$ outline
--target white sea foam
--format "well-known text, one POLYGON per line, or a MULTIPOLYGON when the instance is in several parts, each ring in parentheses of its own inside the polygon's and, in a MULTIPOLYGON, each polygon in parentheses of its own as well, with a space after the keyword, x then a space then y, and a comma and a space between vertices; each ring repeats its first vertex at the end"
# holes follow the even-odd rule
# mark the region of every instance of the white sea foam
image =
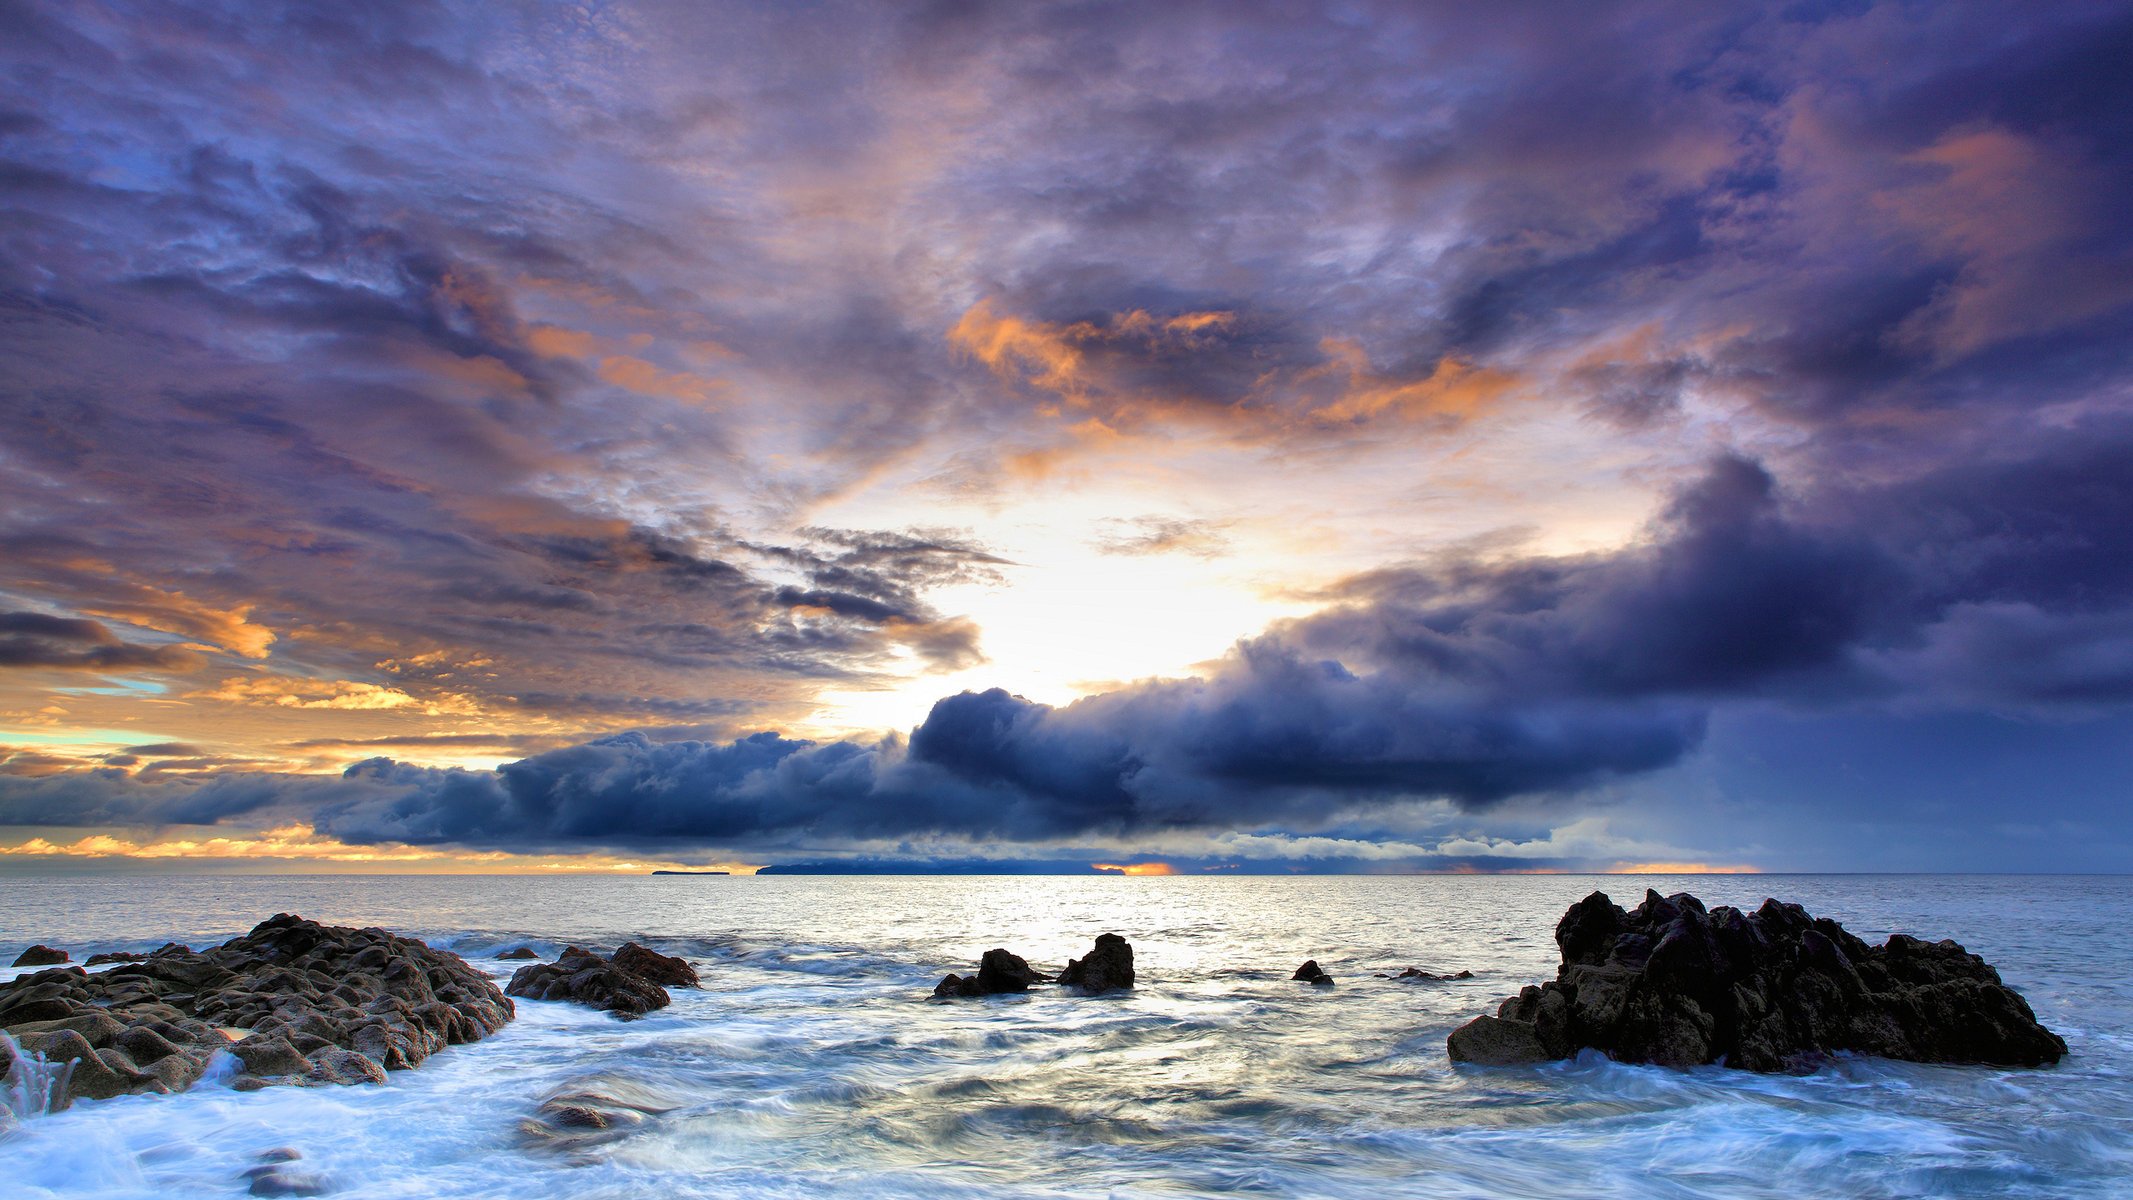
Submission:
POLYGON ((400 928, 458 948, 501 979, 516 965, 488 956, 530 940, 539 949, 641 938, 696 959, 707 984, 646 1019, 626 1023, 574 1006, 521 1001, 519 1020, 488 1041, 447 1051, 377 1087, 239 1093, 211 1080, 185 1095, 93 1102, 24 1122, 0 1142, 10 1197, 238 1196, 259 1153, 291 1146, 346 1194, 383 1197, 1180 1196, 2118 1196, 2133 1169, 2133 972, 2117 930, 2133 907, 2127 880, 1658 880, 1734 904, 1778 892, 1876 938, 1892 927, 1961 937, 1996 963, 2075 1049, 2062 1066, 2034 1073, 1846 1059, 1807 1077, 1623 1066, 1597 1056, 1532 1069, 1455 1068, 1442 1049, 1449 1029, 1553 968, 1553 920, 1594 883, 1634 900, 1642 880, 570 880, 223 880, 212 906, 187 882, 94 881, 131 894, 132 910, 100 930, 95 899, 14 880, 0 885, 0 947, 34 939, 92 948, 211 941, 275 910, 400 928), (1133 939, 1145 983, 1133 994, 1082 999, 1053 992, 943 1004, 924 999, 934 979, 999 944, 1053 967, 1107 929, 1133 939), (662 1112, 610 1139, 561 1149, 528 1140, 518 1126, 549 1094, 579 1088, 627 1093, 662 1112), (1473 981, 1419 984, 1372 977, 1405 966, 1478 972, 1473 981), (1289 982, 1288 971, 1309 956, 1341 981, 1329 990, 1289 982), (2032 925, 2047 910, 2061 922, 2049 937, 2032 925))

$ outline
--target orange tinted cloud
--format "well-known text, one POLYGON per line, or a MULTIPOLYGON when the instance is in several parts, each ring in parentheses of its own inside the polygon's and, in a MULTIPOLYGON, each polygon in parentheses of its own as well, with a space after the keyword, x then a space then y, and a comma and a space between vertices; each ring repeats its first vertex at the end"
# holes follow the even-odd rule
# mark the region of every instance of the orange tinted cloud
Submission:
POLYGON ((1177 874, 1176 869, 1168 863, 1157 861, 1131 864, 1091 863, 1092 869, 1109 873, 1113 872, 1127 876, 1168 876, 1177 874))
POLYGON ((622 355, 602 358, 598 371, 599 379, 610 384, 641 395, 696 404, 706 403, 725 386, 724 381, 685 371, 667 371, 643 359, 622 355))
POLYGON ((248 658, 265 658, 277 636, 271 629, 249 620, 255 606, 245 605, 223 610, 178 593, 142 584, 125 583, 112 588, 115 598, 81 606, 84 613, 131 623, 148 629, 193 638, 248 658))

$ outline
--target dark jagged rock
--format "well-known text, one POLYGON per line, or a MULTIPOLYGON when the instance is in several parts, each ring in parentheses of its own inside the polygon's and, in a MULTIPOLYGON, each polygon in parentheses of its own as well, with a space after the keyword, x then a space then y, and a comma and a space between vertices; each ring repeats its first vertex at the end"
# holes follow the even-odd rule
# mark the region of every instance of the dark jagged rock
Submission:
POLYGON ((681 958, 662 954, 632 941, 621 947, 610 960, 615 966, 667 987, 701 987, 700 980, 695 968, 681 958))
POLYGON ((1097 937, 1090 953, 1082 959, 1070 960, 1057 979, 1059 984, 1093 993, 1133 987, 1135 979, 1132 948, 1121 935, 1106 933, 1097 937))
POLYGON ((1716 1062, 1761 1073, 1799 1069, 1832 1052, 1849 1051, 1912 1061, 2033 1066, 2057 1062, 2067 1050, 2064 1041, 2038 1023, 2026 1002, 1990 966, 1952 940, 1929 943, 1900 934, 1875 948, 1828 919, 1813 919, 1798 905, 1768 900, 1752 915, 1724 906, 1709 911, 1691 894, 1663 897, 1649 890, 1641 907, 1627 914, 1600 891, 1570 907, 1556 929, 1562 961, 1557 978, 1503 1002, 1496 1017, 1478 1017, 1450 1035, 1447 1048, 1454 1061, 1501 1064, 1566 1058, 1589 1046, 1624 1061, 1680 1066, 1716 1062))
POLYGON ((28 967, 47 966, 67 963, 71 960, 68 952, 41 944, 37 944, 28 948, 19 955, 12 965, 16 967, 28 967))
POLYGON ((518 969, 505 990, 508 995, 543 1000, 575 1002, 626 1017, 640 1016, 668 1005, 672 1000, 663 986, 590 951, 574 946, 566 948, 555 963, 540 963, 518 969))
POLYGON ((1316 959, 1308 960, 1296 969, 1291 978, 1295 981, 1299 981, 1321 986, 1330 986, 1334 984, 1333 978, 1322 970, 1316 959))
POLYGON ((512 1005, 485 976, 451 954, 378 930, 329 927, 285 913, 220 946, 197 952, 175 945, 93 975, 77 967, 51 968, 0 985, 0 1027, 53 1062, 74 1063, 65 1100, 183 1090, 199 1080, 214 1052, 228 1049, 243 1067, 232 1086, 247 1089, 276 1084, 383 1082, 386 1070, 410 1067, 449 1045, 475 1041, 502 1027, 512 1017, 512 1005))
POLYGON ((977 971, 967 976, 949 973, 937 984, 933 994, 937 998, 968 998, 994 994, 1026 992, 1031 985, 1050 981, 1050 977, 1036 971, 1022 958, 1002 948, 996 948, 983 953, 977 971))
POLYGON ((540 956, 536 951, 529 947, 521 946, 503 952, 497 956, 501 960, 538 960, 540 956))

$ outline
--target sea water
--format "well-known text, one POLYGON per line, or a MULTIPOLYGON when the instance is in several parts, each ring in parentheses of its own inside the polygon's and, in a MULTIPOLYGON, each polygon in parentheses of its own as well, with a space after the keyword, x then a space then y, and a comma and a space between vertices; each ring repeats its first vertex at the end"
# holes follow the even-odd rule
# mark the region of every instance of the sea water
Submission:
POLYGON ((505 948, 644 942, 697 962, 705 983, 644 1020, 623 1021, 573 1005, 519 1000, 517 1020, 493 1038, 443 1052, 382 1086, 238 1092, 212 1080, 184 1094, 81 1103, 0 1132, 0 1193, 10 1197, 238 1196, 260 1152, 287 1147, 349 1197, 1193 1196, 1712 1197, 2133 1196, 2133 878, 1981 876, 1469 877, 71 877, 0 878, 0 962, 34 940, 87 952, 218 942, 279 911, 417 935, 506 980, 505 948), (1878 942, 1892 931, 1958 939, 1993 963, 2072 1049, 2054 1069, 1924 1066, 1845 1056, 1808 1075, 1622 1066, 1600 1057, 1516 1069, 1452 1065, 1443 1046, 1450 1030, 1556 967, 1552 928, 1566 906, 1596 888, 1633 905, 1647 886, 1746 907, 1774 894, 1878 942), (932 983, 1001 945, 1052 971, 1108 931, 1131 939, 1141 983, 1131 992, 1084 998, 1044 987, 1018 996, 934 1003, 932 983), (562 1151, 527 1141, 518 1126, 548 1094, 581 1087, 628 1090, 667 1111, 610 1142, 562 1151), (1475 977, 1446 983, 1382 978, 1408 966, 1475 977), (1289 980, 1305 958, 1337 977, 1330 989, 1289 980))

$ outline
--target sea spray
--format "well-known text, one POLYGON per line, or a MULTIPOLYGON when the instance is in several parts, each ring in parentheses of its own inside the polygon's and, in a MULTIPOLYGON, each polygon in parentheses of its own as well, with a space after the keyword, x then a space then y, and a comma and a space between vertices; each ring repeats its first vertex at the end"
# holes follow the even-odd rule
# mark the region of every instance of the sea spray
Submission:
POLYGON ((72 1058, 55 1064, 41 1051, 27 1051, 6 1031, 0 1031, 0 1046, 9 1056, 10 1065, 0 1086, 0 1131, 29 1118, 44 1115, 65 1107, 67 1087, 76 1065, 72 1058))

